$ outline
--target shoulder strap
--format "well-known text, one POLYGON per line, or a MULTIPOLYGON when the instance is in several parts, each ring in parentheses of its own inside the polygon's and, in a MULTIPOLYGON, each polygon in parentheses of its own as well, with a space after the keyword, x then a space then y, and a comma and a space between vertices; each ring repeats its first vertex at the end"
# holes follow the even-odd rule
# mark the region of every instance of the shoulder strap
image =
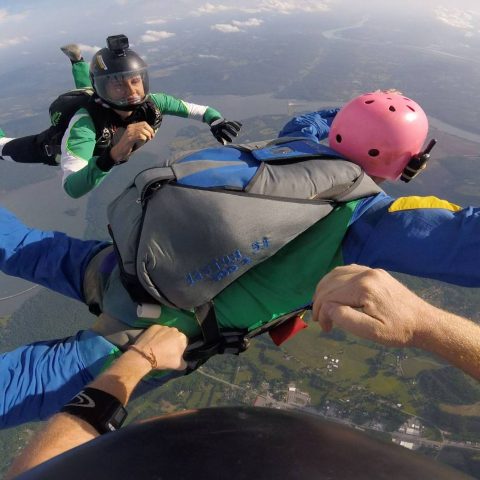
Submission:
POLYGON ((171 167, 165 166, 167 167, 154 167, 144 170, 137 175, 134 180, 134 184, 137 190, 139 201, 143 204, 148 197, 149 192, 167 181, 175 179, 175 175, 171 167))
POLYGON ((93 94, 86 103, 84 107, 89 114, 94 125, 96 136, 96 145, 94 151, 94 155, 100 155, 105 148, 109 148, 113 137, 112 127, 115 123, 113 118, 114 112, 109 108, 103 106, 98 102, 98 98, 96 94, 93 94))
POLYGON ((146 121, 154 130, 158 130, 160 128, 163 118, 162 113, 158 107, 151 98, 147 98, 140 106, 139 104, 125 122, 126 124, 137 123, 142 121, 146 121))
POLYGON ((331 198, 336 202, 346 202, 377 194, 383 191, 371 178, 362 171, 360 175, 350 187, 336 195, 331 198))
POLYGON ((279 137, 279 138, 262 141, 236 145, 228 145, 229 148, 234 148, 251 153, 256 160, 264 162, 293 162, 310 158, 329 158, 347 160, 343 156, 326 146, 303 137, 279 137))

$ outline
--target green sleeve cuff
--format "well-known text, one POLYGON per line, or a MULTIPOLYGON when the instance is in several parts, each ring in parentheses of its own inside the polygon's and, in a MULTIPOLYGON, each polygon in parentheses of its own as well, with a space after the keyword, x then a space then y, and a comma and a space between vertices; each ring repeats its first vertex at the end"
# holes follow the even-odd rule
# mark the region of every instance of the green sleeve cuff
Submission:
POLYGON ((223 117, 220 112, 210 107, 207 107, 207 109, 204 114, 203 119, 204 122, 210 125, 212 122, 223 117))

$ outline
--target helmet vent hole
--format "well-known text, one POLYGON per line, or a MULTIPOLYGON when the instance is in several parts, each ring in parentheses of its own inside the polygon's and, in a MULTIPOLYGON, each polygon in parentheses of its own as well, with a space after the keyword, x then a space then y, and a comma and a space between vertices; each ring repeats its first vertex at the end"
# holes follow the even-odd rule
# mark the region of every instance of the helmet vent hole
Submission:
POLYGON ((389 111, 394 112, 397 110, 395 108, 392 104, 389 108, 389 111))
POLYGON ((372 157, 377 157, 380 153, 378 149, 371 149, 368 151, 368 155, 372 157))
POLYGON ((409 105, 407 105, 407 109, 408 107, 411 111, 415 112, 415 109, 409 105))
POLYGON ((370 104, 374 103, 374 100, 369 100, 365 101, 365 104, 370 104))
POLYGON ((335 138, 336 138, 337 143, 341 143, 342 141, 342 136, 339 134, 337 134, 335 138))

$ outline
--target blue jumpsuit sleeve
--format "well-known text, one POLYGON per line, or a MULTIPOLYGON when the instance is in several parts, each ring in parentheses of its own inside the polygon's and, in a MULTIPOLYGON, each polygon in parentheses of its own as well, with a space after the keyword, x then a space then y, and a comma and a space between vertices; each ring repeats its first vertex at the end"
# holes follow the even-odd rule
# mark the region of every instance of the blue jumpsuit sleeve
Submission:
POLYGON ((328 109, 309 113, 292 118, 280 131, 278 136, 282 137, 286 136, 291 137, 304 137, 318 143, 323 139, 327 138, 332 122, 339 110, 338 108, 334 109, 328 109))
POLYGON ((83 281, 85 270, 91 258, 110 243, 99 241, 86 241, 72 238, 63 233, 52 231, 44 231, 26 226, 15 215, 4 208, 0 208, 0 271, 8 275, 15 276, 38 284, 74 299, 83 301, 83 281))
POLYGON ((355 263, 421 277, 430 278, 467 287, 480 287, 480 208, 461 208, 434 197, 405 197, 395 200, 383 193, 365 200, 358 205, 342 245, 343 260, 346 264, 355 263))
POLYGON ((23 346, 12 351, 0 354, 1 373, 0 378, 0 428, 12 427, 27 422, 46 418, 55 413, 97 375, 109 360, 111 355, 117 351, 116 347, 99 335, 90 331, 81 331, 74 336, 61 340, 38 342, 23 346))

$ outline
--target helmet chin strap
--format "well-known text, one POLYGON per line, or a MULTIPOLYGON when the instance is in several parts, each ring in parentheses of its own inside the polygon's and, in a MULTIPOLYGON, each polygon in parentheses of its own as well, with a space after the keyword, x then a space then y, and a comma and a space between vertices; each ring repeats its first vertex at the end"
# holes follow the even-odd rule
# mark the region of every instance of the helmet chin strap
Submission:
POLYGON ((143 96, 145 97, 139 102, 134 104, 128 104, 120 106, 102 99, 105 102, 113 109, 115 110, 126 111, 132 111, 136 110, 136 108, 140 106, 145 102, 147 96, 143 96))
POLYGON ((437 142, 437 140, 432 138, 424 151, 412 156, 410 161, 404 169, 400 178, 403 182, 408 183, 418 175, 422 170, 426 168, 426 165, 430 157, 430 153, 433 148, 437 142))

